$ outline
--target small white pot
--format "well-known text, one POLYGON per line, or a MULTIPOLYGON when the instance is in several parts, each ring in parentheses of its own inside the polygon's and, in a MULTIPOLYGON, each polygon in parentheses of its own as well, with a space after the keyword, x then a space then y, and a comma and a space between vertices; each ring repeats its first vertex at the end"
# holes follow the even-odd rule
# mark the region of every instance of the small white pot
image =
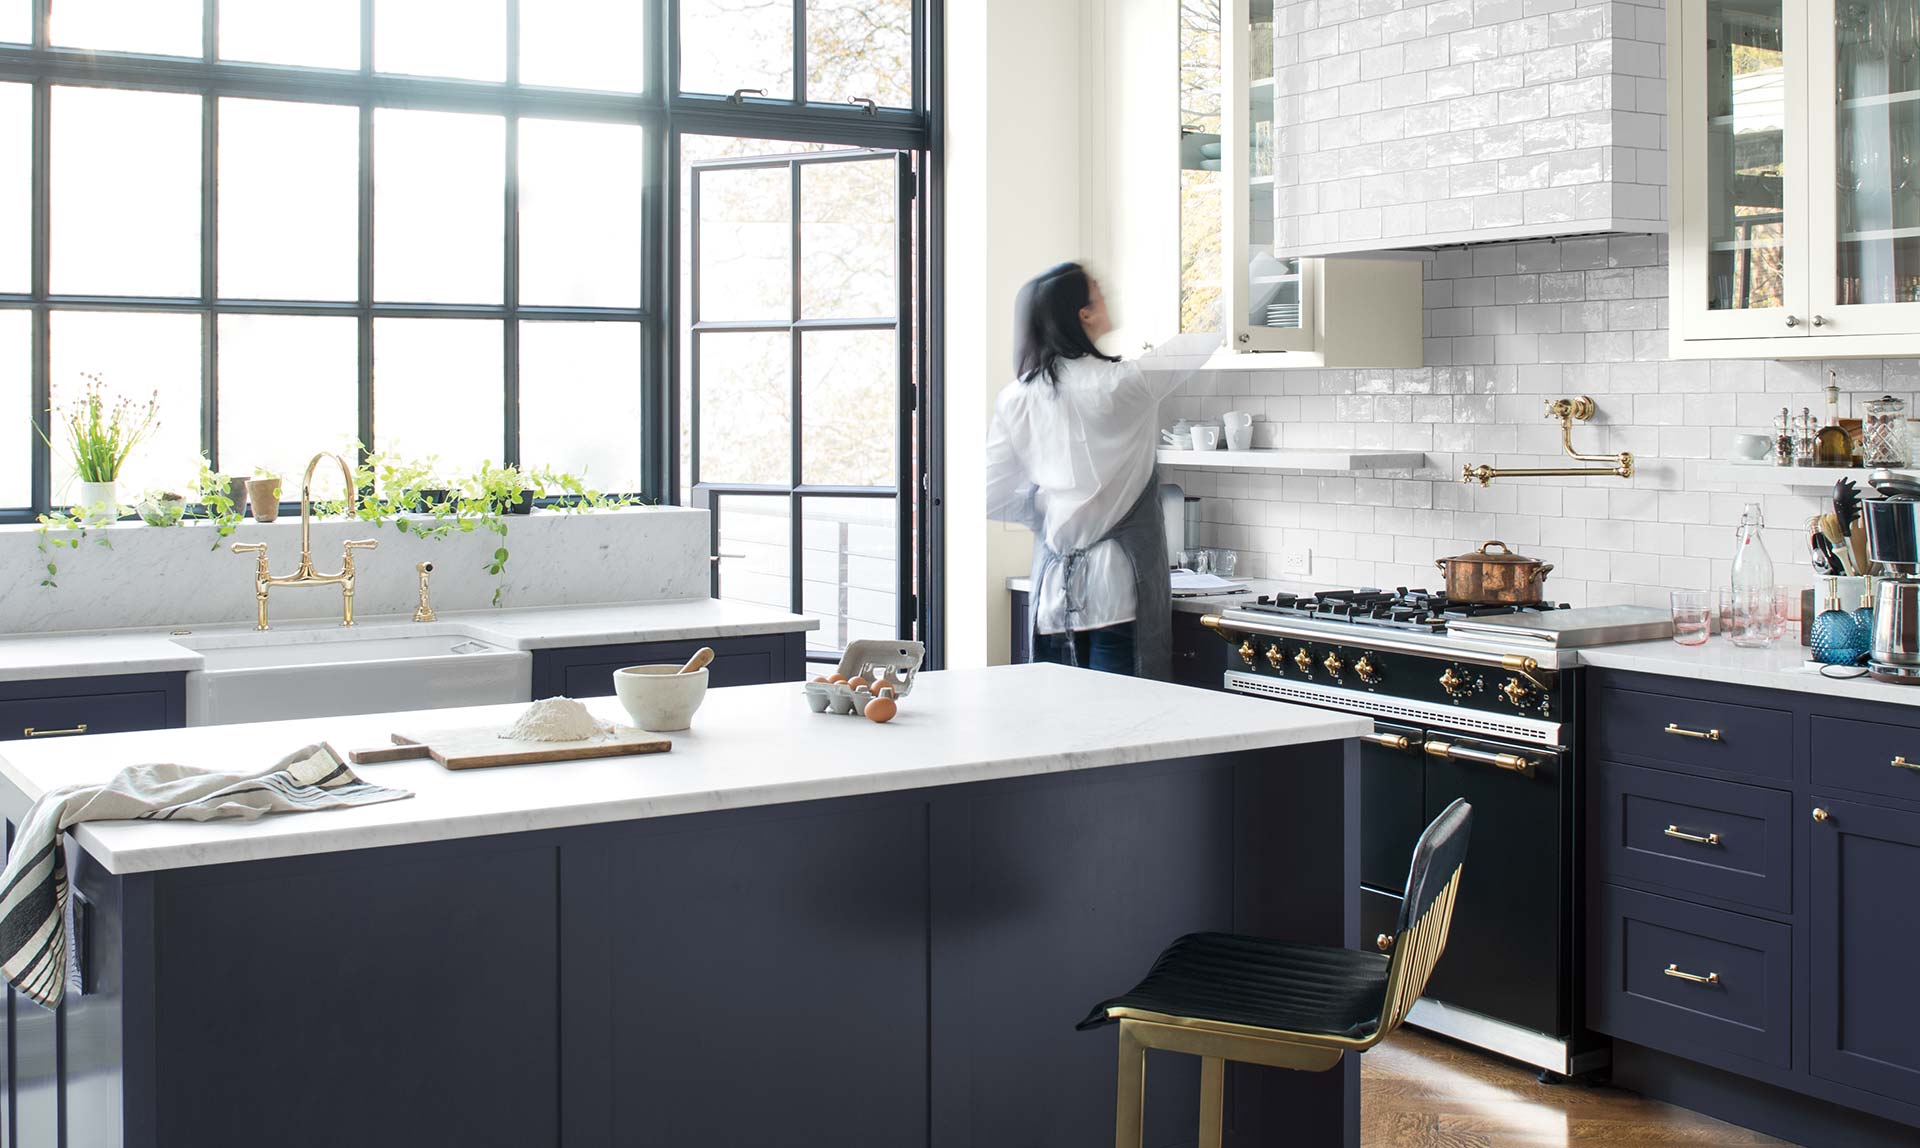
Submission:
POLYGON ((90 522, 99 523, 111 522, 119 517, 116 482, 90 482, 82 481, 78 484, 78 495, 73 505, 74 512, 90 522))
POLYGON ((615 672, 613 676, 616 696, 638 727, 649 732, 672 732, 686 730, 704 698, 708 682, 708 671, 704 668, 692 673, 681 674, 679 665, 656 665, 625 668, 615 672))

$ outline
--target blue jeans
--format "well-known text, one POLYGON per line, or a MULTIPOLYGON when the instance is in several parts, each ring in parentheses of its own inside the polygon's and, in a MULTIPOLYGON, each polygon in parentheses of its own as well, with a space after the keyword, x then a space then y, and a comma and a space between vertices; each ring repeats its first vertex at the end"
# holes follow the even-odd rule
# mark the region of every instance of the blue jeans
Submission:
POLYGON ((1071 635, 1075 657, 1070 661, 1068 649, 1069 634, 1036 634, 1032 661, 1062 664, 1074 664, 1097 671, 1132 676, 1135 671, 1135 623, 1127 622, 1071 635))

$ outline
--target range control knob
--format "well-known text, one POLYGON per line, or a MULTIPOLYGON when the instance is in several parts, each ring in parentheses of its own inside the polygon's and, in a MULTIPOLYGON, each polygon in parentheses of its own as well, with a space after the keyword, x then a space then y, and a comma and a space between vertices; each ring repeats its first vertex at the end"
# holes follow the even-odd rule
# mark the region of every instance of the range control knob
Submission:
POLYGON ((1336 651, 1328 653, 1322 663, 1323 667, 1329 675, 1335 678, 1339 678, 1345 669, 1345 664, 1336 651))
POLYGON ((1300 672, 1310 677, 1313 670, 1314 660, 1308 648, 1303 646, 1296 653, 1293 660, 1300 672))
POLYGON ((1524 683, 1517 677, 1509 677, 1499 691, 1511 704, 1518 708, 1525 708, 1533 692, 1531 687, 1524 683))
POLYGON ((1284 655, 1281 647, 1278 643, 1269 645, 1265 652, 1265 656, 1269 664, 1275 671, 1283 670, 1284 655))
POLYGON ((1453 698, 1460 698, 1471 692, 1473 685, 1473 680, 1458 673, 1453 666, 1448 666, 1439 679, 1439 683, 1448 695, 1453 698))
POLYGON ((1380 675, 1377 668, 1368 655, 1363 654, 1356 662, 1353 668, 1356 675, 1361 682, 1370 685, 1377 684, 1380 680, 1380 675))
POLYGON ((1257 651, 1250 639, 1244 639, 1237 652, 1248 668, 1254 667, 1257 651))

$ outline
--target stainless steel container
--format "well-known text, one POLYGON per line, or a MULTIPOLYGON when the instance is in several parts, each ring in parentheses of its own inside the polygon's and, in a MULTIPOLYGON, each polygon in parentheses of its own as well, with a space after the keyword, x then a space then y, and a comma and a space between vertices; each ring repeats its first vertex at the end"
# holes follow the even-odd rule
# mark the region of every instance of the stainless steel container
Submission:
MULTIPOLYGON (((1882 579, 1876 601, 1870 658, 1872 667, 1920 667, 1920 579, 1905 577, 1882 579)), ((1918 680, 1908 675, 1877 675, 1907 681, 1918 680)))
POLYGON ((1893 497, 1862 501, 1862 514, 1865 521, 1868 558, 1873 562, 1887 565, 1902 573, 1912 573, 1920 568, 1920 502, 1909 498, 1893 497))

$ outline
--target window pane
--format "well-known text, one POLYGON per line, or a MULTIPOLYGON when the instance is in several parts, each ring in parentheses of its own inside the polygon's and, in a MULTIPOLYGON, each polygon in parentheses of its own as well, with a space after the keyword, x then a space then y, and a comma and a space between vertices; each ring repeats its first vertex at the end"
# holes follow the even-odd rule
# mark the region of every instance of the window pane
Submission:
POLYGON ((31 0, 0 0, 0 42, 30 43, 32 34, 31 0))
POLYGON ((520 273, 521 302, 533 305, 566 305, 637 308, 641 302, 643 233, 641 207, 643 192, 643 129, 632 126, 527 119, 521 122, 519 145, 520 273))
POLYGON ((375 117, 375 266, 377 299, 387 302, 500 302, 504 262, 503 202, 504 124, 499 117, 383 109, 375 117))
POLYGON ((887 318, 897 312, 895 160, 890 159, 820 163, 802 166, 802 315, 807 318, 887 318))
POLYGON ((581 474, 595 488, 616 492, 638 492, 641 488, 641 326, 636 323, 528 322, 521 325, 520 360, 520 396, 521 456, 524 463, 581 474))
POLYGON ((218 198, 219 226, 218 292, 224 298, 352 300, 358 295, 358 109, 342 106, 223 98, 220 104, 218 198))
POLYGON ((765 0, 682 0, 680 7, 680 89, 686 92, 730 93, 739 88, 764 89, 771 98, 792 98, 793 19, 790 4, 765 0))
POLYGON ((500 81, 506 77, 506 8, 504 0, 374 0, 374 67, 381 72, 500 81))
POLYGON ((896 337, 889 331, 806 331, 802 335, 803 468, 807 484, 894 487, 896 458, 898 374, 896 337))
MULTIPOLYGON (((158 401, 158 429, 132 453, 117 481, 120 500, 133 503, 145 489, 162 489, 190 495, 196 479, 201 448, 202 321, 198 315, 149 313, 54 311, 50 319, 50 380, 56 412, 84 391, 83 374, 100 375, 110 395, 128 400, 143 409, 150 397, 158 401)), ((55 505, 65 505, 77 492, 70 453, 63 444, 57 417, 52 434, 55 445, 52 472, 55 505)))
POLYGON ((697 336, 700 440, 699 481, 711 482, 787 484, 791 481, 790 404, 791 336, 781 333, 708 333, 697 336))
POLYGON ((360 63, 360 0, 297 0, 219 0, 219 52, 224 59, 356 70, 360 63))
POLYGON ((380 319, 375 322, 374 432, 376 448, 416 459, 437 457, 444 472, 472 471, 487 461, 497 462, 504 456, 502 328, 498 320, 380 319))
POLYGON ((198 296, 200 289, 201 98, 195 95, 58 86, 52 94, 51 232, 52 288, 56 293, 164 296, 198 296))
POLYGON ((897 543, 894 499, 810 498, 803 499, 803 613, 821 620, 821 628, 806 637, 810 653, 840 653, 851 640, 897 638, 897 543))
POLYGON ((0 293, 26 293, 30 288, 30 260, 31 150, 32 128, 31 89, 27 84, 0 83, 0 293))
POLYGON ((911 108, 913 65, 912 34, 913 0, 807 0, 808 101, 840 104, 861 96, 884 106, 911 108))
POLYGON ((697 173, 698 219, 696 223, 699 265, 698 318, 704 320, 791 319, 791 173, 786 165, 771 168, 711 169, 697 173))
POLYGON ((714 512, 718 526, 719 552, 723 556, 719 564, 719 596, 727 600, 747 602, 787 611, 792 610, 791 576, 790 499, 786 497, 757 497, 726 495, 715 499, 714 512))
POLYGON ((645 5, 631 0, 539 0, 520 8, 520 78, 523 83, 546 86, 636 92, 644 88, 645 34, 645 5))
POLYGON ((25 310, 0 310, 0 429, 0 479, 0 507, 17 508, 31 505, 31 449, 35 432, 31 420, 31 313, 25 310))
POLYGON ((94 49, 198 57, 203 54, 202 0, 60 0, 50 6, 49 33, 53 45, 94 49))
POLYGON ((310 317, 223 315, 218 320, 219 349, 218 460, 224 473, 248 474, 264 467, 293 483, 316 451, 349 448, 358 440, 358 322, 350 317, 310 317))

